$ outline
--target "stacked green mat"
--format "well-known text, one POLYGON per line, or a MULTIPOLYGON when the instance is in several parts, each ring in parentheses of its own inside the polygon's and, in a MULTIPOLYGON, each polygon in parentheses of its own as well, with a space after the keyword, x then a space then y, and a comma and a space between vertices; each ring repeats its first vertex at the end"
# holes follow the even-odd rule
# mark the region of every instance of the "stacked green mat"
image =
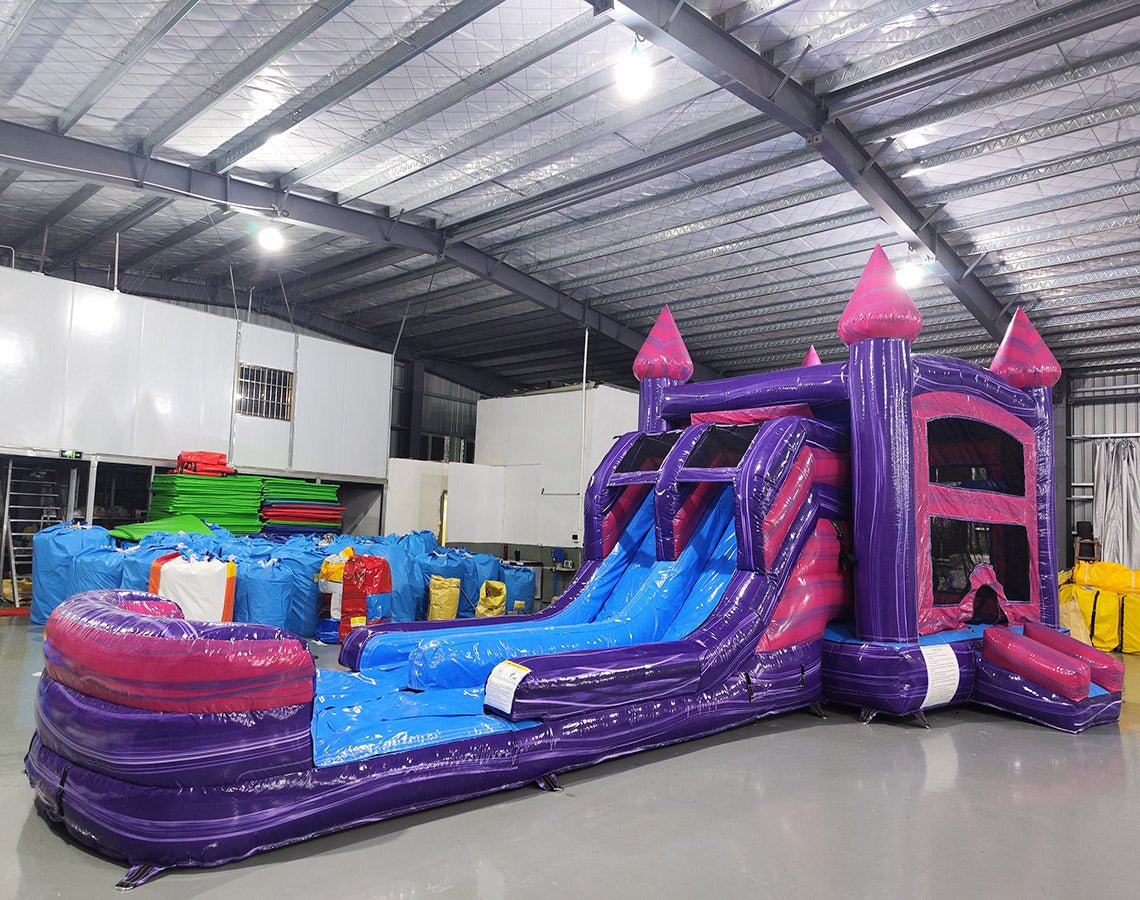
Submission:
POLYGON ((241 475, 209 476, 186 474, 163 474, 154 476, 152 484, 151 515, 193 515, 209 523, 222 526, 235 534, 247 534, 259 532, 263 526, 260 517, 263 481, 262 477, 241 475))

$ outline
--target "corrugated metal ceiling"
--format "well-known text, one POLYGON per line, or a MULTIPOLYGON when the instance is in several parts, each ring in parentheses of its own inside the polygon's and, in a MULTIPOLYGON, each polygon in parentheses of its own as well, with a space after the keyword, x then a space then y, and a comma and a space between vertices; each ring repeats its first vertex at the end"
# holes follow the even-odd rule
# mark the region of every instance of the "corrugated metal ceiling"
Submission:
MULTIPOLYGON (((881 241, 897 266, 914 257, 903 241, 800 139, 660 48, 648 47, 655 78, 648 96, 631 103, 616 90, 614 69, 634 45, 633 34, 578 0, 329 0, 307 4, 266 0, 171 2, 8 0, 0 3, 0 119, 110 147, 134 151, 441 229, 643 333, 667 301, 697 361, 726 375, 794 364, 813 341, 825 360, 842 355, 834 323, 874 242, 881 241)), ((902 0, 754 0, 693 5, 815 91, 868 147, 893 139, 877 160, 967 261, 999 304, 1024 306, 1070 370, 1140 365, 1140 18, 1124 0, 945 0, 934 4, 902 0)), ((581 326, 539 303, 445 262, 288 222, 286 252, 267 258, 252 237, 261 220, 192 198, 157 200, 141 188, 89 185, 78 172, 46 172, 9 158, 0 174, 0 243, 17 244, 19 265, 92 281, 107 278, 116 229, 121 232, 122 288, 227 305, 252 293, 261 312, 306 311, 345 324, 346 335, 392 341, 404 319, 403 347, 531 385, 574 380, 580 373, 581 326)), ((916 349, 988 360, 995 342, 937 279, 928 276, 912 292, 927 319, 916 349)), ((633 349, 600 336, 594 343, 590 377, 629 384, 633 349)))

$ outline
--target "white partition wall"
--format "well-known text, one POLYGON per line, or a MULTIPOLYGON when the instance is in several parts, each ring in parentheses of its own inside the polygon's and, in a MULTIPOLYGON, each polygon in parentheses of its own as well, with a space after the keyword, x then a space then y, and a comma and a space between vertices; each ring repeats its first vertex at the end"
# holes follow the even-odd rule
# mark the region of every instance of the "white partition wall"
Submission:
POLYGON ((440 503, 443 492, 448 490, 448 463, 392 458, 389 463, 389 480, 386 497, 384 531, 402 534, 418 530, 430 530, 438 536, 440 527, 440 503))
MULTIPOLYGON (((236 467, 284 470, 290 467, 290 443, 293 427, 291 422, 234 414, 233 419, 233 433, 231 459, 236 467)), ((262 366, 296 373, 297 339, 294 334, 243 322, 239 332, 237 357, 241 364, 262 366)))
POLYGON ((231 316, 213 314, 30 273, 0 268, 0 447, 39 451, 79 450, 84 454, 171 461, 184 449, 229 452, 236 466, 276 472, 374 480, 387 475, 393 362, 390 355, 237 321, 231 316), (236 368, 241 363, 294 372, 293 422, 241 415, 235 412, 236 368))
POLYGON ((505 508, 504 503, 508 470, 504 467, 473 464, 450 463, 447 467, 448 515, 448 542, 495 542, 503 540, 505 508))
MULTIPOLYGON (((449 540, 520 543, 570 547, 580 543, 583 511, 580 483, 584 485, 617 436, 637 428, 637 397, 635 393, 599 384, 586 390, 586 433, 582 433, 582 393, 580 389, 549 391, 516 397, 479 400, 476 431, 476 467, 497 467, 503 470, 501 498, 498 503, 503 528, 499 534, 488 534, 489 522, 500 521, 500 516, 485 507, 483 521, 476 521, 473 512, 465 508, 468 497, 464 481, 466 466, 452 466, 449 478, 449 540)), ((480 493, 480 501, 486 505, 492 501, 480 493)))
POLYGON ((300 336, 298 347, 298 372, 295 401, 292 468, 301 471, 334 471, 341 474, 368 477, 382 477, 386 471, 390 446, 390 424, 392 385, 392 356, 305 336, 300 336))

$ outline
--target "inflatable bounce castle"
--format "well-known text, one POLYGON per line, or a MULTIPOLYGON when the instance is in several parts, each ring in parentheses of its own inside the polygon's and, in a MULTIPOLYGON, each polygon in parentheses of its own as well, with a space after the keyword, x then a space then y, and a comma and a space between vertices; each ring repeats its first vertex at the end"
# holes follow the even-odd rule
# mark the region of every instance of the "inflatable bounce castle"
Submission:
POLYGON ((1071 733, 1118 719, 1123 671, 1119 662, 1057 630, 1051 389, 1061 369, 1020 310, 988 370, 956 359, 911 354, 922 319, 877 247, 838 325, 848 360, 822 365, 813 350, 800 368, 688 385, 693 363, 666 307, 634 364, 641 396, 638 430, 619 438, 594 473, 585 498, 584 563, 567 589, 542 613, 510 618, 368 626, 350 631, 341 652, 342 670, 317 669, 302 640, 266 626, 188 622, 177 605, 151 595, 108 591, 78 595, 58 607, 46 625, 45 664, 27 770, 41 812, 87 846, 132 865, 122 886, 135 886, 167 867, 215 865, 327 832, 525 784, 556 789, 558 773, 829 701, 863 712, 922 718, 931 709, 972 701, 1071 733))

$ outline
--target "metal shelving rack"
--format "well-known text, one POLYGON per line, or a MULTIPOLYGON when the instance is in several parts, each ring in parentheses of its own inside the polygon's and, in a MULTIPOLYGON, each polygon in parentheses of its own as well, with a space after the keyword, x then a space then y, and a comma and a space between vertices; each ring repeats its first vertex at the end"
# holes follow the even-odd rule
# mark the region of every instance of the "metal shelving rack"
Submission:
POLYGON ((18 607, 22 605, 19 582, 21 578, 30 578, 32 566, 32 538, 24 532, 30 524, 34 532, 62 521, 61 506, 64 490, 59 480, 60 473, 37 463, 34 459, 22 460, 9 458, 4 466, 3 523, 2 539, 3 563, 0 567, 11 580, 13 602, 18 607))

